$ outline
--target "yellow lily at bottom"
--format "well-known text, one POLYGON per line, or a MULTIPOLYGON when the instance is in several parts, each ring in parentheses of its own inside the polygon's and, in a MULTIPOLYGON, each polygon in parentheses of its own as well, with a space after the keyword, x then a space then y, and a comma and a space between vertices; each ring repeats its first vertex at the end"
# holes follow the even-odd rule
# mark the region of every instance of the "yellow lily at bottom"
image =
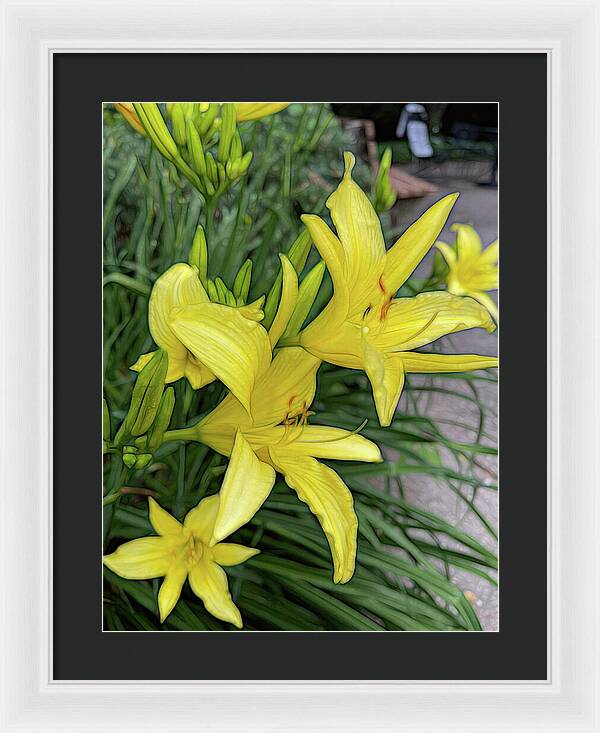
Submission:
POLYGON ((386 251, 380 223, 376 213, 365 194, 352 179, 354 156, 346 152, 344 178, 327 202, 337 233, 337 237, 323 220, 313 214, 302 217, 330 273, 334 287, 332 299, 321 313, 300 334, 299 343, 316 357, 336 365, 365 371, 371 383, 378 416, 382 427, 390 424, 404 384, 405 374, 411 372, 455 372, 497 366, 497 358, 477 355, 443 355, 414 351, 448 334, 475 327, 493 331, 495 326, 487 310, 474 300, 444 292, 429 292, 407 298, 394 298, 397 292, 436 240, 458 195, 448 195, 436 203, 404 233, 390 250, 386 251))
POLYGON ((203 602, 207 611, 214 616, 239 628, 243 626, 241 616, 229 593, 227 576, 221 567, 240 564, 257 554, 259 550, 232 543, 211 544, 215 520, 219 506, 219 494, 204 499, 187 514, 182 524, 149 497, 149 519, 158 536, 139 538, 120 545, 115 552, 104 557, 104 565, 123 578, 137 580, 164 577, 158 595, 158 604, 161 623, 168 617, 179 599, 184 583, 188 578, 192 590, 203 602))
POLYGON ((334 568, 333 580, 337 583, 348 582, 354 573, 358 523, 349 489, 333 469, 320 462, 318 458, 378 462, 382 460, 379 449, 375 444, 361 436, 339 428, 306 424, 316 389, 316 372, 321 361, 300 348, 291 347, 280 350, 265 373, 259 378, 252 393, 250 414, 244 410, 239 401, 231 394, 193 428, 170 431, 169 439, 196 440, 231 458, 220 493, 221 498, 211 541, 218 542, 249 521, 267 498, 274 484, 276 471, 280 472, 289 486, 317 517, 327 538, 332 553, 334 568))

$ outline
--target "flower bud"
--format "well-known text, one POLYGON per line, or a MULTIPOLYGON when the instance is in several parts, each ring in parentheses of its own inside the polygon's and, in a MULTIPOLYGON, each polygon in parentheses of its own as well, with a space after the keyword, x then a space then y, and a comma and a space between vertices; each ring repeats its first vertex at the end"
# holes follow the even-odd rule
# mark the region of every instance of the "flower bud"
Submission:
POLYGON ((134 465, 135 469, 140 469, 144 468, 151 462, 152 458, 152 454, 139 454, 136 458, 134 465))
POLYGON ((291 336, 297 336, 312 307, 318 294, 321 285, 325 270, 325 263, 321 260, 308 273, 299 286, 297 302, 294 310, 283 335, 284 337, 291 336))
POLYGON ((252 267, 252 261, 248 258, 242 265, 239 270, 234 281, 232 291, 236 299, 237 305, 244 305, 247 301, 251 281, 252 267))
POLYGON ((171 112, 171 118, 173 126, 173 136, 178 145, 185 145, 187 140, 186 127, 186 118, 181 104, 177 103, 173 105, 171 112))
POLYGON ((375 208, 378 213, 383 213, 391 208, 396 201, 397 195, 391 186, 390 173, 392 158, 391 148, 387 147, 384 152, 381 159, 375 185, 375 208))
POLYGON ((175 404, 175 396, 173 387, 168 387, 163 394, 158 409, 156 417, 148 433, 147 446, 147 450, 152 453, 158 449, 163 441, 164 434, 168 428, 170 423, 175 404))
POLYGON ((141 436, 148 430, 155 418, 163 391, 168 365, 168 355, 163 349, 159 349, 139 373, 134 387, 129 410, 124 423, 128 431, 134 436, 141 436))
POLYGON ((172 161, 179 157, 177 145, 173 139, 158 107, 157 103, 134 103, 134 108, 147 134, 162 155, 172 161))
POLYGON ((196 230, 193 241, 188 260, 189 264, 197 268, 202 285, 206 288, 208 259, 208 252, 206 239, 204 229, 199 225, 196 230))
MULTIPOLYGON (((307 229, 304 227, 299 235, 290 247, 287 256, 296 271, 297 274, 301 273, 304 267, 312 244, 312 240, 307 229)), ((272 323, 280 300, 282 284, 282 272, 280 271, 268 294, 265 304, 263 326, 268 329, 272 323)))
POLYGON ((217 156, 218 160, 224 164, 228 159, 231 146, 236 129, 236 114, 234 104, 230 103, 224 103, 221 108, 221 125, 217 156))

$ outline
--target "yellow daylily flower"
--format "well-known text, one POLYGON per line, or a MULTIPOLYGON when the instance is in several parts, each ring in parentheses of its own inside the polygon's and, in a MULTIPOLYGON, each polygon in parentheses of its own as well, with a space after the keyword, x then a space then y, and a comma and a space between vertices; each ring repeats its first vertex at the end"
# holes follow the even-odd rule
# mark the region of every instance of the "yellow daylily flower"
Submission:
POLYGON ((135 130, 142 135, 146 135, 144 128, 131 102, 119 102, 114 104, 115 108, 125 119, 131 126, 135 130))
POLYGON ((480 327, 493 331, 495 326, 486 309, 470 298, 459 297, 447 292, 430 292, 407 298, 395 298, 395 294, 408 278, 439 235, 458 194, 446 196, 431 207, 409 228, 386 253, 380 221, 366 195, 351 178, 355 159, 351 153, 344 153, 345 171, 342 181, 327 202, 338 236, 318 216, 305 214, 302 218, 330 273, 334 287, 333 297, 319 316, 300 333, 299 343, 316 357, 340 366, 364 370, 371 383, 378 415, 382 427, 390 424, 402 390, 406 372, 455 372, 497 366, 497 358, 477 355, 445 355, 414 352, 419 348, 445 335, 469 328, 480 327))
POLYGON ((479 235, 472 226, 464 224, 455 224, 450 228, 456 232, 456 244, 454 248, 443 242, 437 242, 436 246, 443 256, 448 266, 447 285, 448 291, 456 295, 466 295, 472 297, 484 306, 498 323, 498 312, 496 304, 486 291, 497 290, 499 271, 498 264, 498 240, 493 241, 484 251, 479 235))
MULTIPOLYGON (((185 376, 193 388, 197 389, 211 382, 216 378, 223 382, 248 410, 250 402, 250 396, 257 376, 266 370, 271 361, 271 346, 267 332, 259 323, 263 316, 261 308, 262 300, 246 306, 234 307, 211 302, 199 279, 197 268, 184 263, 177 263, 160 276, 154 284, 149 301, 149 330, 156 344, 167 352, 169 361, 166 382, 173 382, 185 376)), ((139 372, 152 356, 152 352, 141 356, 131 368, 139 372)))
POLYGON ((358 523, 349 489, 333 469, 320 462, 318 458, 378 462, 382 460, 379 448, 364 437, 340 428, 306 424, 316 389, 316 373, 321 361, 297 346, 279 350, 266 372, 258 380, 252 393, 250 414, 231 393, 210 413, 192 428, 170 431, 169 440, 196 440, 231 458, 220 493, 221 498, 213 531, 212 542, 218 542, 249 521, 267 498, 274 484, 276 470, 282 474, 286 482, 317 517, 328 540, 334 564, 333 582, 345 583, 352 577, 355 565, 357 528, 358 523))
MULTIPOLYGON (((278 112, 289 106, 289 102, 240 102, 234 104, 236 115, 236 121, 240 122, 260 119, 278 112)), ((115 107, 136 131, 144 135, 146 134, 143 126, 131 102, 119 102, 114 104, 115 107)), ((208 107, 208 103, 199 103, 204 104, 208 107)))
POLYGON ((236 114, 236 120, 239 122, 259 119, 276 113, 289 106, 289 102, 239 102, 234 103, 236 114))
POLYGON ((230 543, 211 544, 214 525, 219 506, 219 494, 204 499, 187 514, 182 524, 149 497, 149 516, 151 524, 158 535, 136 539, 120 545, 115 552, 103 558, 104 564, 116 574, 126 579, 137 580, 164 577, 158 595, 158 602, 161 624, 168 617, 179 599, 184 583, 188 578, 193 593, 202 600, 207 611, 214 616, 239 628, 243 626, 240 612, 233 602, 228 587, 228 579, 221 566, 233 566, 244 562, 261 551, 256 549, 230 543))

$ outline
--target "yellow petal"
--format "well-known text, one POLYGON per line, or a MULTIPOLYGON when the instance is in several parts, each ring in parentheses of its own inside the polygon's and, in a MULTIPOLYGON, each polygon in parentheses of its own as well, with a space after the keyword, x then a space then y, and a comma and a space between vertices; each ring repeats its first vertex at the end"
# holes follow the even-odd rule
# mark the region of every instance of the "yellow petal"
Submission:
POLYGON ((364 354, 364 369, 371 384, 376 408, 381 426, 386 427, 390 425, 399 400, 404 383, 405 373, 402 360, 395 355, 384 354, 365 341, 364 354))
POLYGON ((254 556, 260 553, 260 550, 233 543, 219 543, 212 548, 212 552, 213 560, 218 564, 222 566, 234 566, 242 563, 254 556))
POLYGON ((146 579, 160 577, 166 574, 171 560, 170 552, 171 546, 164 537, 144 537, 127 542, 119 546, 115 552, 103 558, 104 564, 111 570, 121 577, 128 579, 146 579))
POLYGON ((471 225, 463 224, 455 224, 450 228, 457 233, 457 249, 458 259, 471 260, 476 258, 481 254, 482 246, 481 240, 475 229, 471 225))
POLYGON ((389 293, 395 293, 405 282, 436 240, 442 229, 458 196, 456 192, 445 197, 429 208, 417 221, 412 224, 387 253, 384 275, 385 286, 389 293))
POLYGON ((447 292, 439 291, 420 294, 414 297, 397 299, 393 301, 387 315, 384 328, 376 337, 376 346, 384 351, 403 351, 417 348, 432 342, 445 335, 471 328, 480 327, 492 332, 495 326, 487 310, 471 298, 457 296, 447 292))
POLYGON ((347 151, 344 155, 345 169, 343 178, 337 189, 329 198, 326 203, 345 253, 346 269, 346 280, 350 296, 351 311, 364 310, 364 303, 368 301, 383 271, 385 259, 385 245, 379 219, 367 196, 353 180, 351 175, 356 159, 347 151))
POLYGON ((499 252, 499 244, 498 240, 495 240, 483 251, 479 260, 480 264, 496 264, 498 260, 499 252))
POLYGON ((236 120, 239 122, 259 119, 278 112, 287 107, 291 103, 287 102, 240 102, 234 104, 236 115, 236 120))
POLYGON ((334 323, 328 321, 328 306, 300 335, 300 343, 309 352, 323 361, 353 369, 362 368, 362 347, 363 335, 362 326, 357 323, 346 321, 334 323))
POLYGON ((314 215, 303 215, 301 218, 313 240, 316 247, 324 261, 331 277, 334 289, 334 295, 327 307, 327 317, 320 321, 335 323, 346 318, 349 308, 349 296, 348 285, 346 281, 346 257, 341 243, 322 219, 314 215))
MULTIPOLYGON (((188 366, 188 362, 187 358, 177 358, 171 355, 169 355, 168 367, 165 382, 170 383, 175 381, 187 375, 188 366)), ((129 368, 139 373, 154 355, 156 352, 154 351, 140 356, 136 362, 129 368)))
POLYGON ((337 583, 344 583, 350 580, 354 572, 356 553, 356 541, 358 522, 354 509, 352 495, 347 487, 335 471, 313 458, 289 454, 284 450, 271 449, 270 453, 274 464, 284 476, 286 482, 297 494, 301 501, 305 502, 319 521, 327 538, 331 550, 334 568, 333 581, 337 583))
POLYGON ((483 292, 472 293, 472 297, 476 299, 481 305, 487 309, 497 323, 499 322, 499 316, 497 307, 494 301, 487 293, 483 292))
POLYGON ((215 521, 219 506, 219 495, 217 494, 201 500, 194 508, 189 511, 184 520, 184 527, 192 531, 204 543, 208 545, 212 537, 215 521))
POLYGON ((274 358, 269 368, 257 382, 251 401, 251 411, 254 427, 277 425, 283 421, 288 414, 312 403, 316 389, 316 373, 320 364, 320 360, 299 347, 287 347, 280 350, 274 358))
POLYGON ((463 354, 454 355, 411 352, 406 352, 398 355, 402 360, 406 373, 443 373, 462 372, 499 366, 497 357, 463 354))
POLYGON ((172 566, 167 573, 158 593, 158 602, 161 624, 171 612, 179 599, 183 585, 187 576, 187 569, 184 563, 180 563, 172 566))
POLYGON ((259 460, 241 432, 237 432, 228 467, 221 487, 219 507, 213 531, 213 538, 211 544, 218 542, 231 534, 249 521, 256 513, 271 492, 275 479, 275 472, 271 466, 259 460))
POLYGON ((449 267, 453 267, 456 262, 456 253, 452 247, 445 243, 441 242, 436 242, 435 246, 440 252, 444 258, 446 262, 449 267))
POLYGON ((188 355, 185 347, 171 329, 171 313, 174 308, 208 302, 208 298, 201 284, 196 269, 184 263, 177 263, 171 267, 162 275, 158 278, 153 287, 149 301, 149 328, 154 341, 168 352, 170 366, 172 360, 186 360, 188 355))
POLYGON ((229 394, 221 401, 218 406, 196 425, 195 430, 198 441, 203 443, 225 456, 229 456, 232 452, 235 436, 238 430, 246 431, 252 429, 252 421, 247 412, 241 404, 233 395, 229 394))
POLYGON ((277 312, 269 331, 269 338, 272 348, 276 345, 283 333, 295 308, 298 295, 298 277, 293 265, 285 255, 280 254, 282 273, 282 287, 281 296, 277 312))
MULTIPOLYGON (((316 425, 308 425, 303 428, 299 436, 285 448, 291 453, 319 458, 371 462, 380 462, 382 459, 380 451, 377 445, 362 436, 340 428, 316 425)), ((270 429, 274 432, 275 443, 282 441, 285 430, 284 426, 270 429)))
MULTIPOLYGON (((215 374, 202 364, 195 364, 189 359, 187 359, 185 364, 184 373, 189 382, 191 387, 196 390, 212 382, 216 379, 215 374)), ((173 380, 169 380, 167 377, 167 381, 175 381, 173 380)))
POLYGON ((203 559, 190 570, 189 579, 192 590, 203 602, 207 611, 217 618, 234 625, 241 629, 243 625, 240 613, 233 602, 229 592, 227 576, 219 565, 209 560, 203 559))
POLYGON ((165 510, 150 496, 148 500, 149 506, 149 519, 155 531, 162 536, 180 536, 182 531, 182 526, 178 520, 165 510))
POLYGON ((250 399, 257 377, 265 371, 271 360, 271 349, 268 335, 264 328, 255 321, 244 318, 235 308, 214 303, 209 303, 172 310, 171 328, 181 342, 194 356, 200 362, 213 372, 219 380, 223 382, 248 411, 250 411, 250 399))
POLYGON ((131 102, 118 102, 114 104, 115 108, 136 131, 142 135, 146 135, 144 128, 139 119, 131 102))

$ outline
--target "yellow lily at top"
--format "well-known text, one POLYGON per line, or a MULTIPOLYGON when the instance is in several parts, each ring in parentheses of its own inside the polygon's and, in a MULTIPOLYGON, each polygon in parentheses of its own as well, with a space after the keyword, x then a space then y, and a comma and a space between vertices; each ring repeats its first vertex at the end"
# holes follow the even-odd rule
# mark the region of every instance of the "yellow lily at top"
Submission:
MULTIPOLYGON (((271 361, 271 346, 268 333, 259 323, 262 318, 261 301, 246 306, 234 307, 211 302, 199 279, 197 267, 178 262, 160 276, 154 284, 149 301, 149 329, 156 344, 167 352, 169 361, 166 382, 173 382, 185 376, 193 388, 197 389, 211 382, 216 378, 222 381, 248 410, 250 406, 250 396, 257 376, 266 370, 271 361)), ((139 372, 152 357, 152 352, 141 356, 131 368, 139 372)))
POLYGON ((275 482, 275 471, 280 472, 289 486, 317 517, 330 545, 334 566, 333 582, 342 583, 349 581, 354 571, 356 551, 357 519, 350 490, 333 469, 320 462, 318 458, 378 462, 382 460, 379 449, 375 444, 361 436, 340 428, 306 424, 316 389, 316 373, 321 361, 297 346, 279 350, 266 372, 257 381, 251 397, 251 408, 248 413, 231 393, 215 409, 193 427, 171 431, 164 436, 168 440, 196 440, 231 458, 220 493, 220 502, 213 531, 212 542, 218 542, 249 521, 267 498, 275 482))
MULTIPOLYGON (((234 105, 236 113, 236 121, 240 122, 260 119, 278 112, 289 106, 289 102, 236 102, 234 105)), ((146 134, 143 126, 131 102, 118 102, 113 105, 134 129, 142 135, 146 134)))
POLYGON ((382 427, 390 424, 402 390, 406 372, 457 372, 496 366, 497 358, 477 355, 449 355, 414 351, 445 335, 477 326, 492 331, 495 326, 486 309, 472 299, 460 297, 447 292, 430 292, 407 298, 395 298, 395 294, 408 278, 439 235, 458 194, 446 196, 431 207, 404 233, 390 250, 386 252, 381 226, 376 213, 365 194, 353 180, 351 175, 355 160, 351 153, 344 153, 345 171, 342 181, 327 202, 337 233, 337 237, 322 219, 312 214, 302 217, 330 273, 334 288, 332 299, 321 313, 299 336, 299 343, 316 357, 334 364, 365 371, 371 383, 378 416, 382 427))
POLYGON ((455 249, 444 242, 437 242, 436 246, 444 257, 449 269, 447 280, 448 291, 456 295, 466 295, 472 297, 484 306, 498 323, 498 311, 495 303, 486 291, 497 290, 499 273, 498 262, 498 240, 493 241, 484 251, 479 235, 472 226, 464 224, 455 224, 450 228, 456 232, 456 244, 455 249))
POLYGON ((239 122, 259 119, 276 113, 289 106, 289 102, 238 102, 234 104, 236 112, 236 120, 239 122))
POLYGON ((115 108, 137 132, 145 136, 146 134, 143 126, 131 102, 118 102, 114 104, 115 108))
POLYGON ((219 505, 219 494, 204 499, 187 514, 182 524, 155 501, 149 497, 149 519, 158 536, 144 537, 127 542, 119 546, 115 552, 104 557, 104 564, 115 573, 127 579, 138 580, 165 577, 157 594, 161 624, 175 607, 187 577, 193 593, 202 600, 208 612, 220 619, 242 628, 242 620, 238 609, 233 602, 229 593, 227 577, 221 566, 231 566, 239 564, 258 554, 259 550, 232 543, 210 544, 219 505))

